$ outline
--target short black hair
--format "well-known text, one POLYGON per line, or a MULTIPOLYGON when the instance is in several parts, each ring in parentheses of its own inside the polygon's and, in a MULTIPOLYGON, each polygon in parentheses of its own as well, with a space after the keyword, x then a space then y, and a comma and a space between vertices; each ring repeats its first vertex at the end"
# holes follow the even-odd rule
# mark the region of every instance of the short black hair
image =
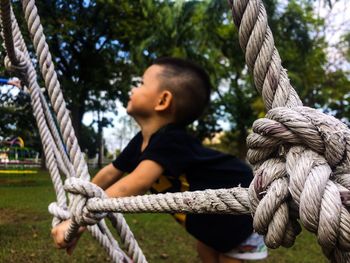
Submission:
POLYGON ((161 76, 163 80, 160 88, 166 88, 174 95, 175 119, 175 123, 183 125, 187 125, 199 118, 209 103, 210 99, 211 85, 209 76, 203 68, 194 63, 184 59, 171 57, 163 57, 155 60, 153 65, 163 66, 163 70, 161 76))

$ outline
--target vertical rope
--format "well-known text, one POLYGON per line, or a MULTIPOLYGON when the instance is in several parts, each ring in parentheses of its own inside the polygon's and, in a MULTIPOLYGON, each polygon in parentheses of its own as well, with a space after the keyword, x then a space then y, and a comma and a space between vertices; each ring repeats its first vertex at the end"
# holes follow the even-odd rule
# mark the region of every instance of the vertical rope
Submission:
MULTIPOLYGON (((89 175, 87 171, 87 166, 80 151, 62 95, 49 51, 46 42, 34 2, 23 1, 23 6, 28 24, 29 29, 31 33, 41 68, 49 93, 54 109, 58 116, 58 121, 73 164, 73 170, 65 153, 51 116, 48 107, 45 103, 41 104, 44 98, 36 81, 36 74, 31 62, 16 21, 11 9, 10 2, 2 0, 3 10, 2 14, 9 14, 7 21, 6 32, 7 45, 12 57, 7 59, 7 63, 13 68, 17 67, 21 72, 26 71, 24 79, 29 88, 32 99, 32 103, 35 113, 47 158, 46 160, 55 188, 58 200, 58 206, 65 209, 66 205, 65 195, 57 166, 57 162, 63 161, 64 165, 60 164, 61 169, 67 174, 73 176, 77 175, 88 181, 89 175), (12 28, 16 44, 21 52, 17 52, 13 44, 11 28, 11 18, 14 22, 12 28), (48 128, 47 121, 55 139, 57 145, 50 143, 54 141, 48 128), (45 108, 45 114, 44 115, 41 108, 45 108), (39 109, 40 113, 36 114, 39 109)), ((94 235, 105 248, 112 258, 116 260, 126 260, 124 252, 121 251, 113 237, 103 222, 100 226, 105 234, 103 235, 100 228, 89 228, 94 229, 94 235)), ((144 255, 135 240, 129 240, 132 234, 124 219, 121 215, 117 216, 113 215, 117 222, 117 229, 120 233, 123 242, 127 244, 127 248, 133 247, 132 257, 135 262, 146 262, 144 255)), ((72 225, 71 230, 77 229, 79 225, 72 225)), ((73 230, 67 235, 73 237, 73 230)), ((52 223, 57 224, 60 220, 57 220, 52 223)))
POLYGON ((285 69, 281 66, 281 59, 277 49, 274 45, 273 35, 268 24, 266 11, 261 0, 229 0, 232 8, 233 20, 239 31, 239 42, 242 49, 245 53, 245 57, 248 68, 253 75, 254 81, 256 88, 261 94, 265 104, 266 109, 269 110, 276 107, 280 107, 284 106, 288 107, 303 106, 298 95, 291 85, 285 69))

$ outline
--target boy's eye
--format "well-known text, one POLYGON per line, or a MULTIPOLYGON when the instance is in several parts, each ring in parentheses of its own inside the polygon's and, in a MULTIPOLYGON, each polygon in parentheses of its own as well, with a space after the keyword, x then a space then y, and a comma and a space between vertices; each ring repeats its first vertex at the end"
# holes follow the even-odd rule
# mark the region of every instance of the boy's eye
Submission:
POLYGON ((143 81, 142 78, 136 78, 132 80, 132 85, 133 87, 137 87, 143 85, 143 81))

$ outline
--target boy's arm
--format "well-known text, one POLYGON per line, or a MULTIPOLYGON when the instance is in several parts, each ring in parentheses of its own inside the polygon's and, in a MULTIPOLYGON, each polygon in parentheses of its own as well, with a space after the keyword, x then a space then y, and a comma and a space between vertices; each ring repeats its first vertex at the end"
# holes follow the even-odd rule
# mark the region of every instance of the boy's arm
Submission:
POLYGON ((144 194, 147 190, 151 188, 152 184, 160 177, 163 172, 163 168, 157 163, 151 160, 143 160, 135 169, 135 170, 112 185, 105 190, 106 194, 110 197, 121 197, 137 195, 144 194))
MULTIPOLYGON (((65 233, 71 223, 70 219, 61 223, 52 229, 51 234, 54 240, 54 242, 57 248, 65 248, 68 254, 72 254, 77 244, 79 239, 82 234, 86 229, 86 227, 80 227, 78 234, 72 241, 71 243, 67 244, 64 239, 65 233)), ((113 164, 109 164, 100 170, 95 176, 92 180, 92 182, 99 186, 104 190, 117 181, 123 176, 124 172, 116 168, 115 168, 113 164)))
POLYGON ((12 79, 8 80, 7 84, 15 86, 19 88, 21 87, 21 81, 18 79, 12 79))
MULTIPOLYGON (((134 171, 121 179, 120 178, 123 174, 123 172, 114 167, 113 164, 108 165, 102 169, 94 178, 92 182, 103 188, 109 197, 119 197, 137 195, 145 193, 160 176, 163 172, 163 168, 156 162, 149 160, 144 160, 136 167, 134 171)), ((52 229, 51 233, 57 248, 65 248, 68 254, 72 254, 82 232, 84 232, 85 228, 80 228, 78 235, 69 245, 64 240, 64 235, 68 228, 71 220, 67 220, 52 229)))
POLYGON ((104 190, 105 190, 110 186, 117 181, 123 176, 124 172, 118 169, 111 163, 100 170, 95 176, 92 180, 92 182, 100 187, 104 190))
POLYGON ((15 78, 10 79, 6 78, 0 78, 0 84, 5 84, 12 85, 17 87, 21 87, 21 83, 19 79, 15 78))
POLYGON ((7 78, 0 78, 0 84, 8 84, 9 79, 7 78))

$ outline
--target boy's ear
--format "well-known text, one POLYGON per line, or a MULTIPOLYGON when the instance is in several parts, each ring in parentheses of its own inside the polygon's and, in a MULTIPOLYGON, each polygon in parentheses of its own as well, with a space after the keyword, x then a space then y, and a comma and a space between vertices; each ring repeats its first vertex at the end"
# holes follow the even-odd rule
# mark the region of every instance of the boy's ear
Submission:
POLYGON ((170 91, 166 90, 165 90, 160 94, 159 99, 159 100, 156 106, 155 105, 155 110, 158 111, 163 111, 169 109, 173 99, 173 95, 170 91))

